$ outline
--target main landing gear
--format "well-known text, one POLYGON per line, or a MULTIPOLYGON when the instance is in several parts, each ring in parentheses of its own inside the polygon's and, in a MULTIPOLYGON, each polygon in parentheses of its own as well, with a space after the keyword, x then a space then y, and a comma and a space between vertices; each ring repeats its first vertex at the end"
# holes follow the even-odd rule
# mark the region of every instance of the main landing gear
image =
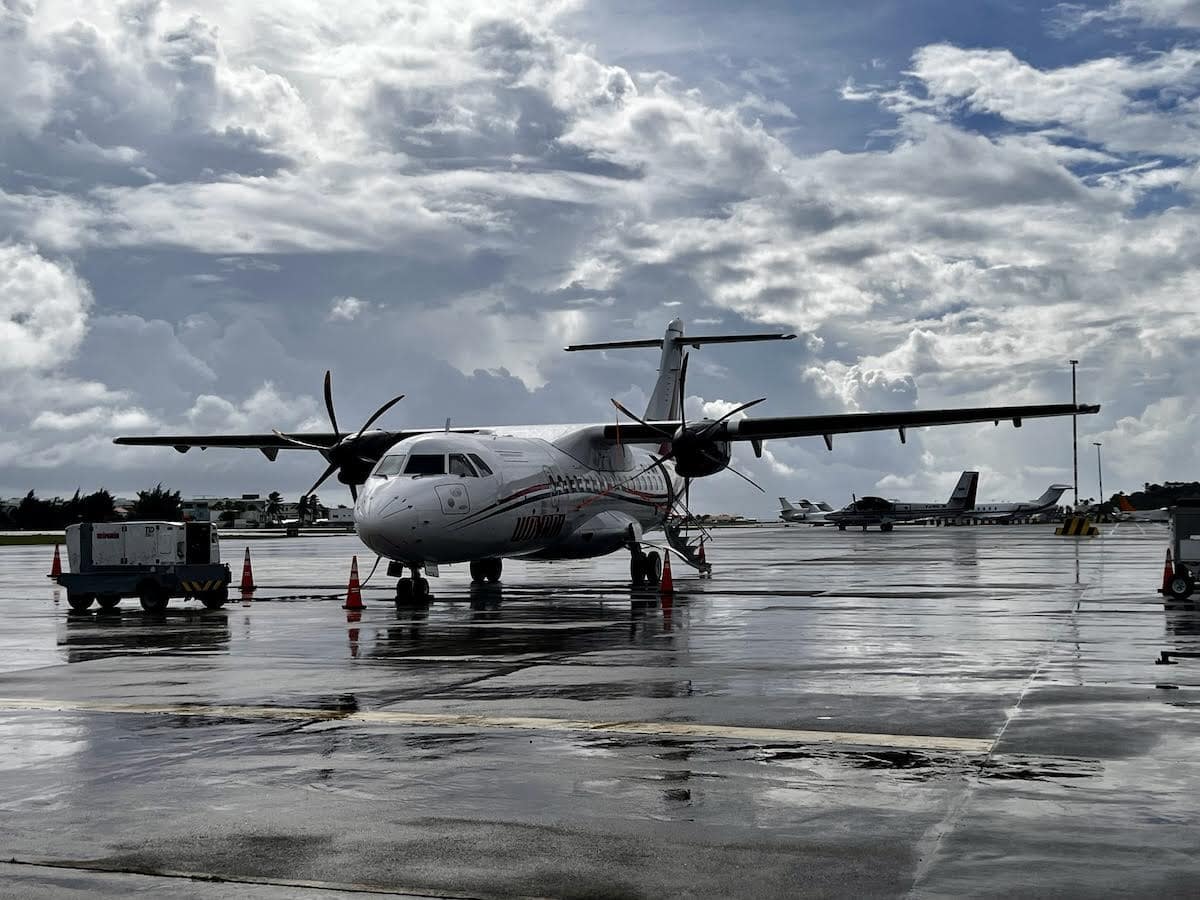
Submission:
POLYGON ((472 583, 481 583, 486 582, 494 584, 500 581, 502 572, 503 560, 499 558, 485 559, 470 561, 469 567, 472 583))
POLYGON ((662 559, 659 553, 653 550, 646 552, 642 551, 640 547, 634 546, 631 550, 630 571, 631 581, 634 586, 641 586, 648 583, 656 587, 661 582, 662 574, 662 559))

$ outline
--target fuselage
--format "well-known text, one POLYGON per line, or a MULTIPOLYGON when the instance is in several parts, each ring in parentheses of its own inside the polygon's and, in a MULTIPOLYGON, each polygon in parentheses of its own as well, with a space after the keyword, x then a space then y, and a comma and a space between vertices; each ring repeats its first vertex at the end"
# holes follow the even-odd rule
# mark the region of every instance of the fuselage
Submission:
POLYGON ((656 456, 639 447, 617 446, 596 437, 594 428, 584 427, 552 438, 517 434, 481 433, 472 434, 442 433, 422 434, 399 441, 385 453, 361 488, 354 512, 359 538, 378 555, 410 565, 461 562, 489 558, 582 558, 605 555, 639 540, 643 532, 663 525, 680 485, 669 462, 655 465, 656 456))

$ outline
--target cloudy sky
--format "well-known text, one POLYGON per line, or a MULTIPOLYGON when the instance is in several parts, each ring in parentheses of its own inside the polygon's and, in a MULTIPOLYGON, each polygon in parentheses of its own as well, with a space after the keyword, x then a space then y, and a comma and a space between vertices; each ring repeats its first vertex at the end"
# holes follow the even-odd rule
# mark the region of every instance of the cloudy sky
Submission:
MULTIPOLYGON (((764 415, 1069 400, 1069 357, 1080 358, 1080 398, 1105 407, 1081 423, 1081 496, 1096 494, 1094 441, 1104 442, 1105 488, 1134 490, 1145 480, 1196 478, 1200 437, 1197 168, 1200 157, 1200 0, 1125 0, 1098 4, 1015 1, 655 2, 218 3, 0 0, 0 497, 106 487, 120 494, 161 481, 188 494, 305 489, 322 467, 308 456, 115 448, 116 433, 326 428, 320 396, 322 372, 331 367, 340 423, 349 428, 395 392, 408 394, 383 425, 608 421, 611 397, 643 405, 657 353, 562 354, 566 342, 656 336, 677 315, 695 332, 785 328, 801 336, 788 344, 705 348, 692 359, 688 407, 712 411, 765 394, 764 415)), ((1024 499, 1071 475, 1070 420, 924 430, 902 447, 893 435, 844 436, 830 455, 819 439, 772 443, 761 462, 742 452, 739 465, 768 489, 764 497, 728 474, 696 488, 696 507, 772 515, 779 494, 847 501, 851 491, 918 500, 942 496, 965 467, 982 470, 981 499, 1024 499)))

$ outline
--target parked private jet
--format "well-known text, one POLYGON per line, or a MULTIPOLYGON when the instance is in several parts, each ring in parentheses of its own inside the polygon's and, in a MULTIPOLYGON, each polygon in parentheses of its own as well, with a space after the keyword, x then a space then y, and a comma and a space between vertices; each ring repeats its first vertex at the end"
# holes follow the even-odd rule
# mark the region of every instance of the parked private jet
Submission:
POLYGON ((784 497, 778 497, 781 505, 780 518, 784 521, 790 523, 800 523, 818 526, 829 524, 825 517, 825 513, 832 511, 832 507, 825 501, 819 501, 815 504, 807 499, 800 499, 795 506, 784 497))
POLYGON ((947 503, 904 503, 872 496, 857 499, 845 507, 826 514, 826 520, 844 531, 849 526, 861 526, 864 531, 871 525, 877 525, 881 531, 890 532, 896 523, 954 518, 974 508, 979 474, 974 471, 963 471, 947 503))
POLYGON ((747 441, 758 455, 765 440, 821 435, 831 451, 835 434, 896 429, 903 443, 910 427, 1009 420, 1019 427, 1028 418, 1096 413, 1098 405, 1057 404, 780 417, 737 417, 766 398, 745 402, 717 419, 686 420, 683 409, 689 346, 787 339, 793 334, 685 336, 683 323, 676 318, 661 338, 573 345, 571 351, 661 347, 659 373, 643 417, 612 401, 627 420, 604 424, 423 428, 388 431, 369 428, 403 396, 385 402, 358 431, 341 431, 334 412, 330 376, 326 372, 324 396, 332 431, 319 433, 127 436, 115 438, 117 444, 170 446, 183 453, 193 447, 255 448, 273 461, 281 450, 303 449, 319 453, 329 464, 309 493, 335 473, 355 497, 355 526, 364 545, 391 561, 387 573, 397 579, 397 603, 427 596, 430 587, 421 573, 436 577, 439 564, 468 562, 473 580, 499 581, 504 558, 555 560, 597 557, 626 548, 630 553, 633 583, 658 578, 661 556, 644 537, 649 530, 664 529, 670 549, 697 568, 703 565, 674 523, 691 518, 687 508, 690 481, 727 470, 754 484, 730 465, 734 443, 747 441))
POLYGON ((1056 506, 1062 494, 1071 489, 1071 485, 1053 484, 1041 495, 1032 501, 977 504, 961 516, 959 520, 1007 522, 1018 518, 1024 518, 1052 511, 1056 506))

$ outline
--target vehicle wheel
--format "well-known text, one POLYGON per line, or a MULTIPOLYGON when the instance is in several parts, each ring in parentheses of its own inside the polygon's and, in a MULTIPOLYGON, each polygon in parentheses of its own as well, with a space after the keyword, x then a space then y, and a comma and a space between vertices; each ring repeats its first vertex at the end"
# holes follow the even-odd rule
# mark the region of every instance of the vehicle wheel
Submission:
POLYGON ((847 526, 844 524, 838 524, 837 527, 839 531, 845 531, 847 526))
POLYGON ((1190 597, 1194 590, 1194 582, 1190 574, 1183 572, 1178 572, 1169 580, 1167 589, 1169 594, 1173 599, 1180 600, 1185 600, 1190 597))
POLYGON ((228 588, 224 587, 214 591, 199 593, 197 597, 207 609, 220 609, 228 600, 228 588))
POLYGON ((139 600, 144 612, 156 613, 164 611, 167 607, 170 595, 157 583, 147 582, 139 588, 139 600))
POLYGON ((72 610, 82 612, 89 609, 94 599, 92 595, 88 594, 77 594, 67 593, 67 599, 68 603, 72 610))
POLYGON ((880 530, 883 532, 891 532, 894 526, 890 523, 884 523, 880 525, 880 530))
POLYGON ((503 563, 503 559, 498 558, 491 560, 487 560, 486 573, 487 580, 491 583, 496 583, 500 581, 502 573, 503 563))
POLYGON ((472 583, 478 583, 484 581, 486 577, 485 571, 487 567, 485 560, 472 560, 469 564, 470 575, 472 583))
POLYGON ((639 586, 643 585, 646 579, 646 559, 644 554, 638 552, 631 555, 630 564, 630 573, 631 581, 634 586, 639 586))
POLYGON ((661 555, 656 551, 651 551, 645 555, 645 578, 650 584, 654 585, 661 584, 663 563, 661 555))
POLYGON ((97 599, 100 607, 106 610, 110 610, 115 608, 119 605, 121 598, 119 595, 100 595, 97 599))

